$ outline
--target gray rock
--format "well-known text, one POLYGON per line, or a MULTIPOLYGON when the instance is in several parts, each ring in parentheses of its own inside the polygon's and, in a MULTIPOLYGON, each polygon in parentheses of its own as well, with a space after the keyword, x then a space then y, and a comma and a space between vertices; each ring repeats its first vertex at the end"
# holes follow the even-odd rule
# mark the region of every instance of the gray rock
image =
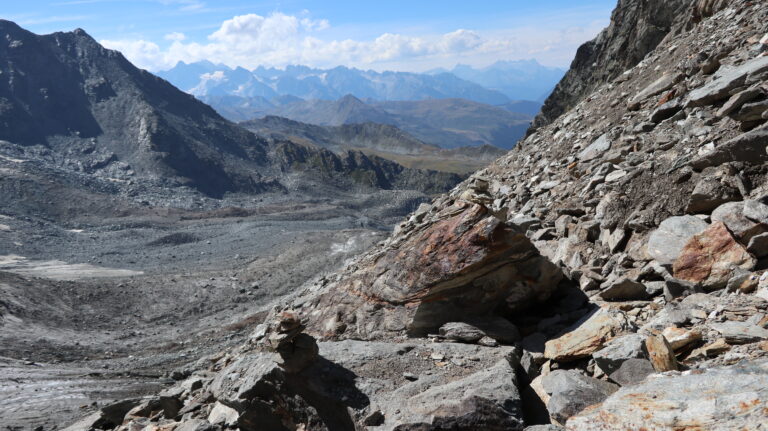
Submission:
POLYGON ((212 424, 220 425, 230 427, 236 426, 239 415, 237 411, 219 402, 216 402, 208 415, 207 420, 212 424))
POLYGON ((595 159, 601 156, 605 152, 611 148, 611 142, 607 134, 603 134, 578 154, 577 158, 582 161, 587 161, 595 159))
POLYGON ((630 104, 639 103, 650 97, 661 93, 671 88, 685 76, 679 73, 668 73, 663 75, 640 91, 635 97, 630 100, 630 104))
POLYGON ((746 249, 757 258, 762 258, 768 256, 768 233, 763 233, 754 236, 750 239, 746 249))
POLYGON ((757 121, 762 119, 762 114, 768 110, 768 100, 759 101, 745 104, 737 111, 731 114, 732 118, 738 121, 744 122, 757 121))
POLYGON ((636 384, 642 381, 648 376, 654 373, 655 371, 652 364, 648 359, 636 358, 631 358, 621 363, 621 366, 615 371, 609 374, 609 378, 614 382, 622 386, 624 386, 636 384))
POLYGON ((727 202, 740 201, 742 198, 739 190, 731 186, 720 178, 713 175, 702 177, 699 181, 698 181, 689 199, 686 211, 689 213, 708 213, 727 202))
POLYGON ((460 322, 450 322, 443 325, 439 328, 439 333, 447 339, 467 343, 474 343, 478 341, 486 335, 483 331, 476 327, 466 323, 460 322))
POLYGON ((660 106, 653 111, 650 115, 649 119, 651 123, 659 123, 674 116, 677 113, 683 109, 683 104, 678 98, 673 100, 665 103, 660 106))
POLYGON ((753 87, 742 91, 734 95, 718 110, 716 115, 719 117, 723 117, 738 109, 745 103, 758 97, 763 92, 757 87, 753 87))
POLYGON ((612 283, 605 289, 599 293, 599 296, 606 301, 620 301, 641 300, 645 300, 651 297, 644 284, 640 282, 623 277, 612 283))
POLYGON ((480 317, 468 319, 466 322, 478 328, 487 336, 503 344, 511 344, 520 340, 520 334, 518 328, 508 320, 500 316, 492 316, 481 318, 480 317))
POLYGON ((687 215, 671 217, 663 221, 655 231, 650 235, 647 247, 648 253, 651 257, 663 265, 671 265, 676 260, 685 244, 696 234, 699 233, 707 228, 707 223, 696 217, 687 215))
POLYGON ((686 107, 705 106, 729 97, 729 92, 734 89, 744 84, 749 74, 758 74, 764 71, 768 70, 768 57, 759 57, 748 61, 738 67, 732 68, 722 67, 714 76, 711 82, 690 92, 687 98, 686 107))
POLYGON ((278 355, 273 353, 255 352, 242 356, 219 372, 213 380, 209 389, 215 398, 224 404, 241 412, 247 407, 248 399, 255 388, 261 385, 268 385, 282 378, 283 371, 276 363, 281 360, 278 355))
POLYGON ((746 322, 731 321, 719 323, 710 323, 709 326, 714 330, 720 333, 727 343, 732 344, 743 344, 760 341, 768 339, 768 329, 746 322))
POLYGON ((399 409, 392 412, 382 409, 387 416, 387 423, 398 424, 398 429, 407 429, 411 425, 427 423, 433 427, 428 429, 468 429, 523 430, 523 424, 520 395, 517 389, 515 372, 507 361, 504 360, 487 369, 443 385, 434 386, 408 399, 401 399, 399 409))
POLYGON ((768 223, 768 206, 760 200, 745 200, 743 208, 743 213, 745 217, 759 223, 768 223))
POLYGON ((723 222, 727 227, 743 244, 747 244, 753 236, 768 232, 768 225, 756 222, 746 217, 744 214, 745 202, 730 202, 721 205, 712 212, 711 217, 712 222, 723 222))
POLYGON ((221 429, 205 420, 199 419, 190 419, 184 421, 175 427, 173 431, 212 431, 221 429))
POLYGON ((568 420, 566 429, 576 431, 619 431, 645 428, 649 430, 666 430, 679 429, 681 424, 689 424, 695 428, 711 431, 728 431, 740 429, 761 430, 766 422, 766 414, 762 406, 768 397, 768 362, 744 363, 728 367, 668 373, 648 378, 640 384, 624 387, 610 396, 602 403, 568 420))
POLYGON ((690 164, 695 169, 700 170, 710 166, 718 166, 724 163, 731 162, 744 162, 754 164, 762 163, 768 160, 768 154, 765 147, 768 146, 768 127, 763 127, 743 134, 733 138, 717 146, 714 151, 693 160, 690 164))
POLYGON ((575 370, 556 370, 541 379, 542 388, 550 395, 547 407, 552 419, 560 423, 566 423, 567 419, 583 410, 587 407, 601 402, 618 389, 616 385, 586 376, 575 370))
POLYGON ((618 370, 624 362, 630 359, 645 358, 647 357, 644 346, 645 337, 639 334, 628 334, 614 339, 607 343, 603 348, 592 355, 596 363, 606 374, 610 374, 618 370))

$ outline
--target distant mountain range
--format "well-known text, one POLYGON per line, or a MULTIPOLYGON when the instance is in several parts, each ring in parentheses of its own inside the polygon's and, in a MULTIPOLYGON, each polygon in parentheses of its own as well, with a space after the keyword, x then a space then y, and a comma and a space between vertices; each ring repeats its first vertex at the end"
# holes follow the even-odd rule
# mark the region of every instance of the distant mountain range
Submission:
POLYGON ((513 100, 528 100, 543 102, 564 75, 564 69, 543 66, 535 60, 505 61, 499 61, 487 67, 478 69, 465 65, 457 65, 452 70, 440 69, 435 69, 426 73, 436 76, 450 73, 464 80, 478 84, 486 88, 500 92, 513 100))
MULTIPOLYGON (((201 99, 232 120, 241 121, 272 115, 315 125, 336 126, 363 123, 377 123, 395 126, 427 144, 448 149, 469 146, 491 145, 503 149, 511 149, 519 138, 523 136, 534 115, 511 112, 503 108, 462 99, 430 99, 418 101, 363 101, 349 94, 337 100, 301 100, 277 106, 262 98, 246 98, 234 96, 202 96, 201 99)), ((530 102, 526 107, 532 104, 538 106, 535 102, 530 102)))
POLYGON ((563 74, 563 70, 542 66, 534 60, 501 62, 479 70, 460 65, 450 71, 438 70, 422 73, 364 71, 352 68, 315 69, 304 66, 289 66, 284 70, 260 67, 252 71, 239 67, 234 68, 205 61, 188 64, 180 62, 173 68, 159 73, 161 77, 210 105, 225 117, 233 121, 245 121, 271 115, 311 124, 330 126, 360 123, 378 123, 396 126, 425 143, 443 148, 488 145, 509 150, 523 134, 542 105, 537 100, 546 96, 563 74))
POLYGON ((493 105, 506 103, 512 100, 508 96, 448 73, 422 74, 402 72, 385 72, 365 71, 341 66, 331 69, 316 69, 303 66, 289 66, 284 70, 260 67, 252 71, 240 67, 234 68, 203 61, 190 64, 180 62, 172 69, 157 73, 181 89, 196 96, 210 96, 233 95, 243 97, 262 97, 269 99, 279 96, 292 96, 307 100, 313 99, 334 100, 349 94, 362 99, 389 100, 420 100, 434 98, 462 98, 493 105))

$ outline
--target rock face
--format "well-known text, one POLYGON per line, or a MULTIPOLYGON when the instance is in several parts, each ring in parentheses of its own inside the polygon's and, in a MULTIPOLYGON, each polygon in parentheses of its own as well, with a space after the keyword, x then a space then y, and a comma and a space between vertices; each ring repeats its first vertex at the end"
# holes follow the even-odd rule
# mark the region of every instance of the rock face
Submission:
POLYGON ((364 257, 356 265, 357 269, 347 274, 327 292, 313 301, 315 312, 310 314, 311 325, 324 336, 376 338, 388 332, 422 336, 457 318, 469 319, 487 315, 500 309, 512 311, 548 299, 562 276, 559 270, 539 253, 518 227, 504 222, 481 204, 460 200, 424 221, 404 229, 378 252, 364 257))
MULTIPOLYGON (((610 25, 599 34, 595 39, 580 46, 568 72, 545 102, 540 113, 533 122, 533 129, 545 126, 574 106, 602 84, 608 82, 638 63, 662 41, 689 7, 691 2, 683 0, 666 1, 656 0, 648 2, 633 0, 621 0, 612 15, 610 25)), ((668 88, 668 84, 664 83, 651 87, 657 90, 645 91, 650 95, 668 88)))
POLYGON ((768 396, 768 362, 745 364, 722 368, 689 371, 650 378, 641 384, 620 389, 600 405, 590 408, 568 421, 566 429, 574 431, 615 431, 633 429, 698 429, 714 431, 722 431, 738 429, 760 430, 766 422, 765 401, 768 396))

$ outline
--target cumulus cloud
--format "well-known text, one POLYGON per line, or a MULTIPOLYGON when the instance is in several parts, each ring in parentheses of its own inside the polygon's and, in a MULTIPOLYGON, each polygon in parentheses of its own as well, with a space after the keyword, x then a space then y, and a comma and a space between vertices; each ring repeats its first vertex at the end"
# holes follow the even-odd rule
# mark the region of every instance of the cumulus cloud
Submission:
MULTIPOLYGON (((567 63, 578 45, 595 35, 603 23, 593 23, 587 26, 555 29, 521 28, 497 32, 482 32, 466 29, 460 29, 443 34, 413 36, 395 33, 386 33, 369 40, 328 40, 322 37, 324 31, 331 26, 325 19, 312 19, 306 12, 298 16, 276 13, 266 16, 251 14, 236 16, 225 21, 202 42, 188 41, 183 33, 170 33, 164 37, 170 44, 161 48, 157 43, 145 40, 102 40, 105 46, 122 51, 133 63, 150 70, 163 70, 171 67, 179 61, 191 62, 205 60, 228 65, 250 68, 265 66, 283 67, 292 64, 302 64, 318 67, 332 67, 340 64, 364 68, 412 70, 454 65, 459 59, 464 63, 487 63, 495 60, 537 57, 551 63, 567 63)), ((185 0, 166 0, 186 4, 185 0)))

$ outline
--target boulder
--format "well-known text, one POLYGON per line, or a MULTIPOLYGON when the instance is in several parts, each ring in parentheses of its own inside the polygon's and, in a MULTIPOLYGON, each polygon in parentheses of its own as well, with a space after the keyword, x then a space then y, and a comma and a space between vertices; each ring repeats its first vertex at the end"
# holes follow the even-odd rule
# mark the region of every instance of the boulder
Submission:
POLYGON ((756 75, 768 70, 768 57, 759 57, 748 61, 737 67, 721 67, 709 83, 690 92, 686 100, 686 107, 695 107, 708 105, 729 97, 732 90, 743 85, 750 74, 756 75))
POLYGON ((640 103, 649 97, 659 94, 671 88, 685 76, 680 73, 665 73, 655 81, 651 83, 642 90, 630 100, 630 104, 640 103))
POLYGON ((755 102, 743 104, 738 111, 732 113, 731 116, 735 120, 743 122, 750 122, 762 120, 762 114, 768 110, 768 99, 755 102))
POLYGON ((729 230, 738 238, 741 243, 746 245, 750 242, 751 238, 757 235, 768 232, 768 225, 754 221, 744 215, 745 202, 730 202, 719 206, 712 212, 711 217, 712 222, 723 222, 729 230))
POLYGON ((654 369, 658 372, 673 371, 678 369, 678 364, 673 350, 666 338, 661 334, 649 335, 645 340, 645 348, 648 353, 649 359, 654 369))
POLYGON ((578 153, 577 158, 582 161, 589 161, 597 158, 607 151, 611 148, 611 142, 607 134, 603 134, 594 141, 588 146, 578 153))
POLYGON ((675 352, 682 350, 694 343, 699 342, 702 338, 702 333, 697 329, 687 329, 675 327, 668 327, 663 330, 662 334, 675 352))
POLYGON ((562 424, 566 423, 567 419, 580 412, 587 407, 601 402, 618 389, 618 386, 607 382, 589 377, 576 370, 556 370, 542 378, 541 385, 549 396, 549 400, 545 403, 553 421, 562 424))
POLYGON ((739 190, 731 185, 721 177, 709 175, 700 179, 697 183, 689 199, 686 211, 693 214, 700 213, 709 213, 723 203, 735 201, 740 201, 742 198, 739 190))
POLYGON ((651 296, 643 283, 624 277, 612 283, 605 289, 600 292, 598 296, 607 301, 620 301, 643 300, 649 299, 651 296))
POLYGON ((737 242, 722 222, 716 222, 704 231, 696 235, 686 244, 673 266, 674 277, 699 284, 706 288, 715 289, 724 287, 735 268, 750 270, 755 266, 755 259, 747 252, 746 248, 737 242))
POLYGON ((218 372, 211 384, 210 390, 215 398, 223 404, 240 412, 245 411, 256 389, 260 387, 270 387, 283 379, 283 371, 276 363, 281 360, 277 354, 268 352, 251 352, 240 357, 218 372))
POLYGON ((592 355, 596 363, 602 371, 609 375, 619 369, 623 363, 630 359, 646 358, 645 348, 644 343, 645 337, 639 334, 629 334, 615 338, 607 343, 604 347, 592 355))
POLYGON ((601 309, 584 317, 566 329, 565 333, 559 337, 546 342, 544 355, 548 359, 559 361, 568 361, 588 357, 613 338, 630 330, 632 325, 623 312, 615 310, 601 309))
POLYGON ((669 430, 678 429, 717 431, 744 430, 758 430, 764 427, 768 416, 765 410, 765 401, 768 397, 768 362, 740 364, 728 367, 669 373, 650 377, 640 384, 622 388, 611 395, 601 404, 586 410, 568 420, 566 430, 573 431, 669 430))
POLYGON ((754 255, 754 256, 758 258, 762 258, 768 256, 768 232, 764 232, 754 236, 750 237, 747 247, 747 251, 754 255))
POLYGON ((758 223, 763 223, 768 224, 768 205, 764 203, 765 198, 759 199, 753 199, 744 201, 743 213, 745 217, 758 223))
POLYGON ((654 373, 655 370, 652 364, 648 359, 636 358, 631 358, 621 363, 618 369, 617 369, 608 375, 610 380, 622 386, 637 384, 642 381, 648 376, 654 373))
POLYGON ((739 92, 735 94, 718 110, 716 115, 719 117, 723 117, 738 109, 745 103, 756 98, 762 94, 762 91, 757 87, 753 87, 739 92))
POLYGON ((523 425, 521 399, 516 384, 515 370, 504 360, 487 369, 448 383, 431 387, 420 393, 407 399, 400 400, 399 408, 391 412, 387 411, 387 421, 398 425, 397 429, 442 429, 471 430, 480 429, 493 431, 522 430, 523 425), (423 423, 423 427, 415 426, 423 423))
POLYGON ((478 341, 486 335, 483 331, 476 327, 466 323, 460 322, 450 322, 443 325, 439 328, 439 334, 449 340, 467 343, 474 343, 478 341))
POLYGON ((666 218, 650 236, 647 247, 648 254, 654 259, 663 265, 672 265, 678 257, 683 248, 693 236, 703 231, 707 228, 708 224, 699 218, 692 216, 686 215, 666 218))
POLYGON ((672 117, 683 109, 683 104, 680 99, 675 99, 665 103, 658 107, 650 114, 649 119, 651 123, 659 123, 663 121, 672 117))
POLYGON ((215 425, 220 425, 228 427, 232 427, 236 426, 239 415, 237 411, 219 402, 216 402, 210 412, 207 418, 208 422, 215 425))
POLYGON ((714 150, 689 162, 693 168, 699 170, 712 166, 718 166, 724 163, 733 162, 743 162, 751 164, 759 164, 768 161, 768 152, 766 152, 766 146, 768 146, 768 127, 762 127, 740 135, 716 146, 714 150))
POLYGON ((721 334, 724 340, 731 345, 736 344, 745 344, 764 340, 768 340, 768 329, 759 326, 748 322, 732 321, 728 321, 720 323, 710 323, 709 327, 721 334))
POLYGON ((499 310, 512 312, 548 299, 563 276, 562 271, 540 253, 519 227, 502 221, 482 205, 459 202, 435 214, 436 220, 427 223, 416 230, 394 236, 374 253, 361 257, 348 272, 305 304, 313 311, 308 315, 310 328, 327 337, 348 337, 371 339, 388 335, 425 336, 436 331, 445 323, 488 316, 499 310))

